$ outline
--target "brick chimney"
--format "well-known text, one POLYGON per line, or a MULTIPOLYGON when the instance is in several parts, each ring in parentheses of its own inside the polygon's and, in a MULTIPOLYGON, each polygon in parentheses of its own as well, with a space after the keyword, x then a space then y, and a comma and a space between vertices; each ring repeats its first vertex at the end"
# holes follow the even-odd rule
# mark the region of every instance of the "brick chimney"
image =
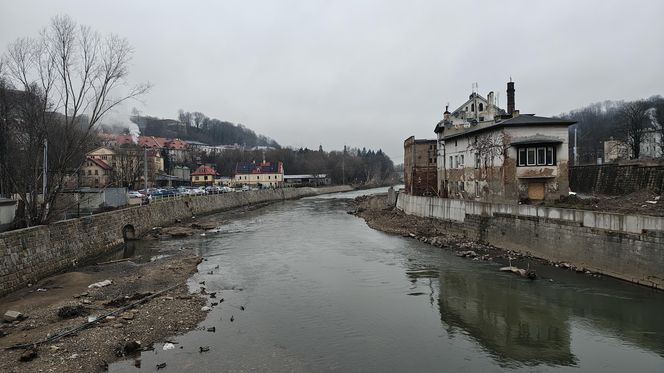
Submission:
POLYGON ((515 107, 515 93, 514 82, 511 81, 507 83, 507 111, 509 115, 512 115, 514 111, 515 107))

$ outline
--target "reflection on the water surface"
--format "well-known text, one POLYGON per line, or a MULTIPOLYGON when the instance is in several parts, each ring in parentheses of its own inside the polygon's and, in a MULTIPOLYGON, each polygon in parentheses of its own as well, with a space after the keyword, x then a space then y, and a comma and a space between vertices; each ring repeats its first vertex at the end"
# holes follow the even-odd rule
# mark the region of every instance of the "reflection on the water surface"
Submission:
POLYGON ((571 348, 571 323, 576 320, 587 327, 601 330, 603 334, 613 335, 632 344, 664 356, 664 298, 661 293, 647 289, 636 289, 631 285, 609 280, 609 284, 598 282, 591 288, 576 288, 573 283, 580 278, 570 278, 567 286, 512 278, 507 275, 503 278, 479 268, 475 271, 442 268, 438 270, 417 268, 406 271, 407 276, 412 279, 437 278, 439 283, 438 304, 443 325, 451 338, 458 333, 470 336, 476 341, 502 366, 507 367, 520 364, 533 365, 575 365, 577 360, 571 348), (621 294, 622 289, 626 290, 631 298, 625 299, 621 294), (661 307, 652 307, 652 301, 659 303, 661 307), (647 300, 648 306, 642 307, 647 300))
POLYGON ((570 347, 570 328, 568 324, 568 313, 559 306, 547 302, 544 295, 523 290, 527 285, 506 281, 487 281, 479 274, 468 271, 461 273, 442 269, 440 276, 439 307, 442 320, 451 336, 459 328, 476 340, 502 365, 508 365, 513 362, 528 364, 538 364, 573 365, 575 360, 570 347))

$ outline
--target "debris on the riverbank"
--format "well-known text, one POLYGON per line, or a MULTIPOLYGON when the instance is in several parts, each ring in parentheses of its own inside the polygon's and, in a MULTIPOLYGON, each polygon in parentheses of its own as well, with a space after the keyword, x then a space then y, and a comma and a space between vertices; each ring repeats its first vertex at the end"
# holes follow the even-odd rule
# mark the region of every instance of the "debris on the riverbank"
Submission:
POLYGON ((9 311, 6 311, 3 317, 3 321, 9 322, 20 321, 26 318, 26 316, 20 312, 12 310, 7 310, 9 311))
POLYGON ((76 318, 76 317, 88 315, 88 310, 81 305, 77 305, 73 306, 68 305, 60 308, 57 313, 60 318, 65 319, 76 318))
POLYGON ((502 267, 498 270, 505 272, 510 272, 515 274, 521 277, 530 279, 532 280, 537 278, 536 272, 534 270, 528 269, 523 269, 513 266, 508 266, 506 267, 502 267))
POLYGON ((88 288, 100 288, 111 285, 112 283, 112 281, 107 279, 107 280, 102 281, 94 283, 89 285, 88 288))
POLYGON ((46 293, 39 293, 25 289, 0 300, 3 308, 15 310, 30 310, 29 324, 13 322, 1 324, 0 328, 5 336, 0 339, 0 372, 48 371, 102 371, 112 362, 127 354, 125 347, 128 342, 140 342, 140 347, 126 349, 137 353, 171 336, 181 334, 195 328, 205 317, 206 313, 199 310, 207 301, 202 297, 190 294, 185 284, 188 278, 196 271, 201 257, 189 256, 191 251, 179 251, 173 255, 141 264, 126 261, 98 266, 83 267, 74 272, 53 276, 39 282, 36 286, 47 288, 43 284, 57 284, 61 288, 50 290, 46 293), (32 355, 33 348, 5 350, 9 347, 23 344, 31 345, 40 340, 32 355), (114 286, 87 288, 88 284, 104 281, 109 279, 114 286), (116 314, 111 312, 131 305, 133 301, 138 303, 116 314), (66 338, 54 339, 68 331, 72 331, 66 338), (173 289, 157 295, 159 291, 176 285, 173 289), (156 295, 150 299, 148 294, 156 295))
POLYGON ((461 251, 457 253, 458 256, 463 257, 475 258, 478 256, 476 252, 471 250, 467 250, 469 251, 461 251))

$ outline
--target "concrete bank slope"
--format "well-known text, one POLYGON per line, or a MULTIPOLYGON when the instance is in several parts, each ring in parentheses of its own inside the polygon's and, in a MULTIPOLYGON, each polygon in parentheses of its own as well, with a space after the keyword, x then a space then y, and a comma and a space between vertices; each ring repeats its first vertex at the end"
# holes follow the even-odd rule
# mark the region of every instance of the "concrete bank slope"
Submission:
POLYGON ((353 190, 349 185, 317 188, 290 188, 271 190, 265 190, 202 196, 195 196, 156 202, 145 206, 139 206, 80 218, 61 221, 49 225, 39 226, 7 232, 0 234, 0 296, 4 295, 52 274, 68 269, 97 256, 122 243, 124 238, 138 237, 156 226, 166 226, 172 224, 177 220, 187 219, 194 215, 201 215, 248 205, 353 190))
POLYGON ((664 218, 638 215, 628 215, 582 210, 491 203, 429 197, 412 196, 400 193, 397 200, 397 208, 410 215, 439 219, 441 225, 452 233, 458 234, 502 248, 526 252, 533 256, 557 262, 566 262, 575 266, 647 286, 664 289, 664 218))

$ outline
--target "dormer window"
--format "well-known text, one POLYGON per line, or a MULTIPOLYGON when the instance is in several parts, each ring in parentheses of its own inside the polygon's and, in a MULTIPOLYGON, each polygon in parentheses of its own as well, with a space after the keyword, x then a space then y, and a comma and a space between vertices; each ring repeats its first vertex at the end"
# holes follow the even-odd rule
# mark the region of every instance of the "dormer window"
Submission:
POLYGON ((471 105, 471 112, 474 112, 475 111, 475 107, 474 103, 472 104, 471 105))
POLYGON ((484 111, 483 103, 479 103, 479 109, 480 113, 482 111, 484 111))

